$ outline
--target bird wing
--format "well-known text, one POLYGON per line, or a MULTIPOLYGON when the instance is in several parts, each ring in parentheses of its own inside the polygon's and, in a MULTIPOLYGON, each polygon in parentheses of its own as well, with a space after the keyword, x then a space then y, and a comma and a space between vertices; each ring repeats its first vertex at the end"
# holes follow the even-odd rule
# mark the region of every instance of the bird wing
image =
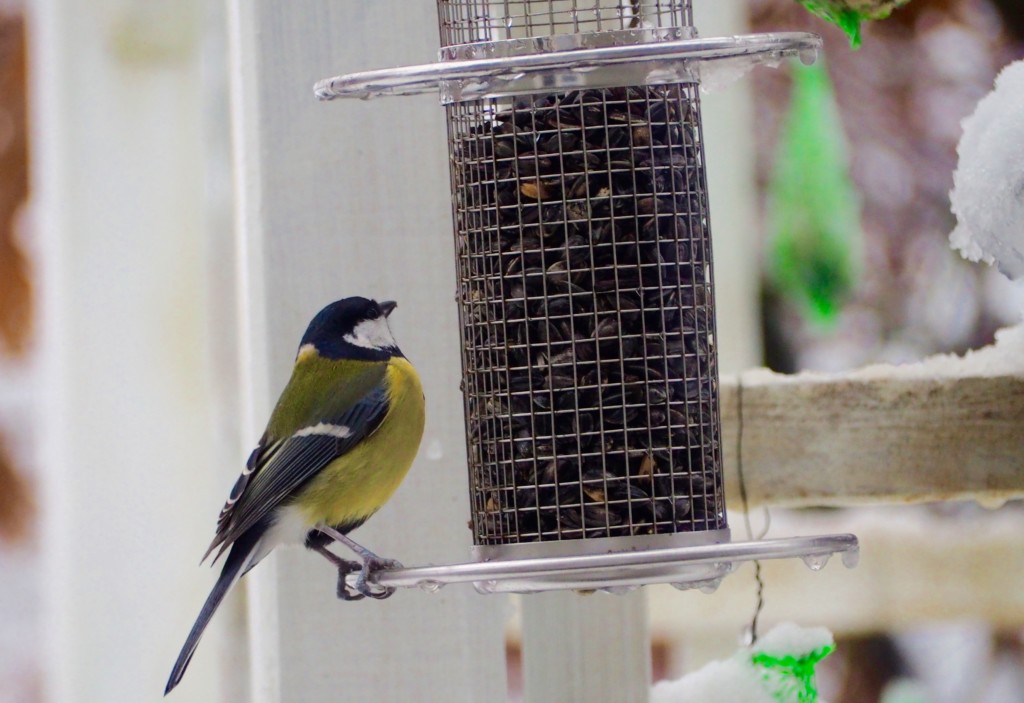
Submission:
MULTIPOLYGON (((205 556, 220 547, 217 557, 244 533, 297 491, 331 462, 349 451, 378 428, 390 409, 384 382, 386 364, 364 364, 365 368, 351 375, 345 388, 335 392, 319 391, 320 397, 309 403, 309 394, 304 394, 297 430, 287 437, 276 440, 268 429, 250 456, 218 519, 216 535, 205 556), (353 394, 353 389, 361 389, 361 393, 353 394)), ((288 398, 289 388, 285 389, 281 400, 288 398)), ((297 372, 288 386, 295 384, 297 372)), ((273 415, 278 416, 281 402, 273 415)), ((276 424, 272 416, 271 427, 276 424)))

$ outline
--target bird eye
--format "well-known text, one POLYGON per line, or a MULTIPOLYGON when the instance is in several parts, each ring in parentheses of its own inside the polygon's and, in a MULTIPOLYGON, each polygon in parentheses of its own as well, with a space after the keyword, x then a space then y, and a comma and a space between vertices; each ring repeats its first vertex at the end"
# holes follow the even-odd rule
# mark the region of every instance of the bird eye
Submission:
POLYGON ((367 318, 371 320, 376 319, 380 317, 381 313, 380 309, 375 306, 370 308, 367 314, 367 318))

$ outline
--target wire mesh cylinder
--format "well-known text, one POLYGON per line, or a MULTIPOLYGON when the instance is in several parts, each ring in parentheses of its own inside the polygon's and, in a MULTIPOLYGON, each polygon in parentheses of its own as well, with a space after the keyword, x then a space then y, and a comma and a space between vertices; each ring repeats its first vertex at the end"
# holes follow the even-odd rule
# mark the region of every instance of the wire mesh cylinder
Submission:
POLYGON ((654 28, 663 29, 692 26, 691 0, 438 0, 441 47, 565 34, 580 34, 654 28))
MULTIPOLYGON (((454 211, 473 531, 477 546, 718 530, 727 528, 722 483, 711 249, 697 87, 696 83, 577 90, 566 93, 466 101, 447 105, 454 211)), ((495 2, 499 15, 483 15, 480 3, 440 0, 439 10, 445 42, 518 30, 577 31, 605 16, 626 24, 644 7, 665 23, 689 21, 689 2, 495 2), (576 13, 573 21, 544 23, 541 17, 551 7, 576 13)))

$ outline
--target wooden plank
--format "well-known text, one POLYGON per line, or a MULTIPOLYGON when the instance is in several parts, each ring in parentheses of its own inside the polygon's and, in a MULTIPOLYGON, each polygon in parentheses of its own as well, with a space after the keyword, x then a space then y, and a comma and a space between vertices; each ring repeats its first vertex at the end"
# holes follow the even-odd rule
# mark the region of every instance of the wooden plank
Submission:
MULTIPOLYGON (((229 5, 233 49, 234 97, 245 318, 242 341, 250 443, 256 439, 274 398, 286 380, 302 330, 319 307, 334 299, 357 294, 400 301, 392 320, 397 339, 423 376, 428 405, 427 427, 420 456, 396 497, 354 536, 377 552, 410 565, 466 561, 470 542, 459 363, 445 129, 437 97, 323 104, 314 101, 311 85, 318 79, 346 71, 430 60, 438 48, 433 4, 391 0, 371 2, 235 0, 229 5)), ((261 703, 324 700, 391 700, 492 701, 504 698, 503 597, 482 597, 469 588, 452 588, 433 594, 406 590, 385 601, 339 602, 334 595, 334 572, 322 558, 295 548, 271 556, 249 575, 253 700, 261 703)))
POLYGON ((995 505, 1024 494, 1024 328, 1004 330, 999 343, 962 359, 942 357, 903 367, 875 366, 849 374, 783 376, 761 371, 743 374, 742 394, 738 392, 736 378, 722 380, 723 435, 729 507, 740 509, 736 468, 740 394, 743 402, 742 454, 750 504, 795 506, 925 502, 944 500, 972 500, 995 505))

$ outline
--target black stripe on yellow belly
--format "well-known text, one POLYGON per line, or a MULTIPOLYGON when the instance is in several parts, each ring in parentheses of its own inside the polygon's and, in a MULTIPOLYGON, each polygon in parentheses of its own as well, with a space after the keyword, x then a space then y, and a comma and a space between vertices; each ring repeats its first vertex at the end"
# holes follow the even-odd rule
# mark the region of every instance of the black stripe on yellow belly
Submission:
POLYGON ((376 431, 343 456, 330 463, 302 491, 297 500, 311 526, 318 524, 339 525, 362 522, 379 509, 394 493, 409 470, 419 448, 425 421, 425 406, 422 388, 418 375, 410 363, 402 357, 395 357, 388 361, 387 374, 389 412, 376 431))

